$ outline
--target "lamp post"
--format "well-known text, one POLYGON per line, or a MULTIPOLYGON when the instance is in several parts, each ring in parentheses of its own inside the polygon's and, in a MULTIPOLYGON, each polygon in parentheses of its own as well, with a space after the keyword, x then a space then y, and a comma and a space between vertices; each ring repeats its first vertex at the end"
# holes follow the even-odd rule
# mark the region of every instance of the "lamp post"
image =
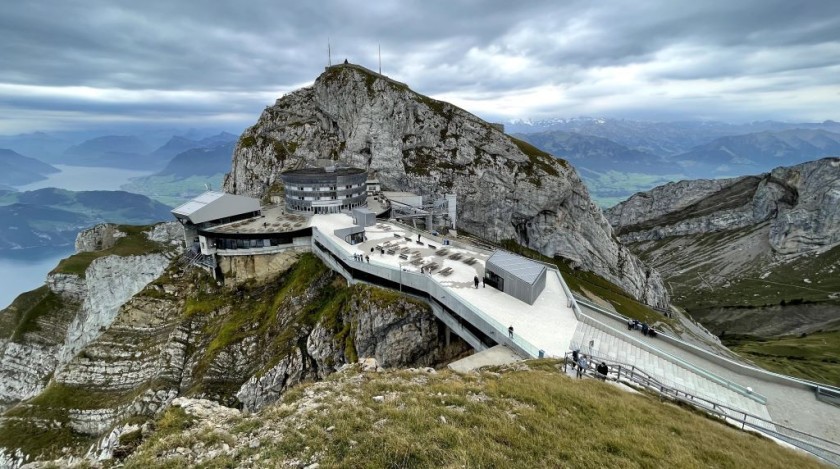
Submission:
POLYGON ((400 292, 402 292, 402 278, 403 264, 400 262, 398 263, 399 267, 400 283, 400 292))

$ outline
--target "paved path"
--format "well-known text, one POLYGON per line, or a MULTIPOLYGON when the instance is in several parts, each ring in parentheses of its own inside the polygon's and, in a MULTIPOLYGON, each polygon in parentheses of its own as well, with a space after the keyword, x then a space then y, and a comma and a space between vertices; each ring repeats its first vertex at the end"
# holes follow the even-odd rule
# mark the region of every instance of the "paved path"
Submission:
POLYGON ((458 372, 465 373, 486 366, 496 366, 503 365, 523 360, 524 359, 507 347, 502 345, 497 345, 486 350, 474 354, 449 364, 448 368, 458 372))
MULTIPOLYGON (((665 352, 713 374, 751 388, 767 398, 767 409, 772 420, 776 423, 787 426, 836 442, 840 442, 840 408, 817 400, 813 391, 760 378, 740 374, 703 357, 694 354, 660 339, 643 336, 640 332, 635 332, 639 339, 665 352)), ((626 329, 626 324, 580 304, 586 313, 613 327, 626 329)))

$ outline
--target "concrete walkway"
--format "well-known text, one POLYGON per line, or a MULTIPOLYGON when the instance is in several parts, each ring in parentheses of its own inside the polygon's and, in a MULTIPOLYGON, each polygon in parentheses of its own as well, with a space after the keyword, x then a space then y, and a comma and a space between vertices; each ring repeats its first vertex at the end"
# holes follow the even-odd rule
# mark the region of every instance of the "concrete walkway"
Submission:
MULTIPOLYGON (((649 338, 638 332, 634 332, 640 340, 706 371, 744 386, 750 387, 756 392, 767 397, 766 407, 773 422, 793 428, 831 441, 840 442, 840 408, 817 400, 813 391, 790 385, 741 374, 724 367, 713 361, 697 355, 657 338, 649 338)), ((625 323, 581 305, 584 312, 607 324, 620 330, 627 327, 625 323)), ((623 357, 616 357, 620 361, 625 361, 623 357)))
POLYGON ((464 373, 478 369, 487 366, 499 366, 523 360, 524 359, 507 347, 502 345, 495 346, 474 354, 449 364, 447 367, 454 371, 464 373))

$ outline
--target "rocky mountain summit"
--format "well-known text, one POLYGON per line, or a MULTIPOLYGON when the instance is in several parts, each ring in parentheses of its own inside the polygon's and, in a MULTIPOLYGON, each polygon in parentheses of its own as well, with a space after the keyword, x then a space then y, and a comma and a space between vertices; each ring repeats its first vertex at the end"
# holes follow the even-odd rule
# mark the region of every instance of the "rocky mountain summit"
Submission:
POLYGON ((330 67, 311 86, 289 93, 265 109, 257 123, 242 134, 234 153, 232 169, 225 179, 226 191, 260 197, 281 189, 280 173, 327 158, 366 169, 380 180, 384 189, 410 191, 433 197, 454 192, 458 197, 458 229, 492 240, 512 239, 545 255, 566 257, 579 267, 602 276, 648 304, 665 308, 669 300, 658 273, 646 266, 614 239, 612 230, 599 208, 593 202, 575 170, 567 163, 503 133, 498 128, 453 105, 415 93, 405 85, 353 64, 330 67))
POLYGON ((684 181, 668 184, 634 196, 606 212, 618 235, 635 252, 659 269, 671 287, 676 303, 684 306, 713 331, 769 336, 784 333, 807 333, 818 330, 836 330, 840 325, 836 312, 840 299, 840 277, 837 273, 840 260, 840 158, 826 158, 793 166, 777 168, 768 173, 731 179, 684 181))

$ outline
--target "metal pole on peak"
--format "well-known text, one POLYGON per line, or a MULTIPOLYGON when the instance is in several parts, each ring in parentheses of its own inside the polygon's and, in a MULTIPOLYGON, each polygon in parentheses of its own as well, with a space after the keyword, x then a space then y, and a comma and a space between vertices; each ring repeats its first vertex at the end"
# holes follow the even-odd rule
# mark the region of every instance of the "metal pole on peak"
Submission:
POLYGON ((381 44, 378 44, 378 48, 379 64, 379 72, 380 76, 382 74, 381 65, 381 44))
POLYGON ((328 38, 328 66, 331 66, 331 47, 329 37, 328 38))

